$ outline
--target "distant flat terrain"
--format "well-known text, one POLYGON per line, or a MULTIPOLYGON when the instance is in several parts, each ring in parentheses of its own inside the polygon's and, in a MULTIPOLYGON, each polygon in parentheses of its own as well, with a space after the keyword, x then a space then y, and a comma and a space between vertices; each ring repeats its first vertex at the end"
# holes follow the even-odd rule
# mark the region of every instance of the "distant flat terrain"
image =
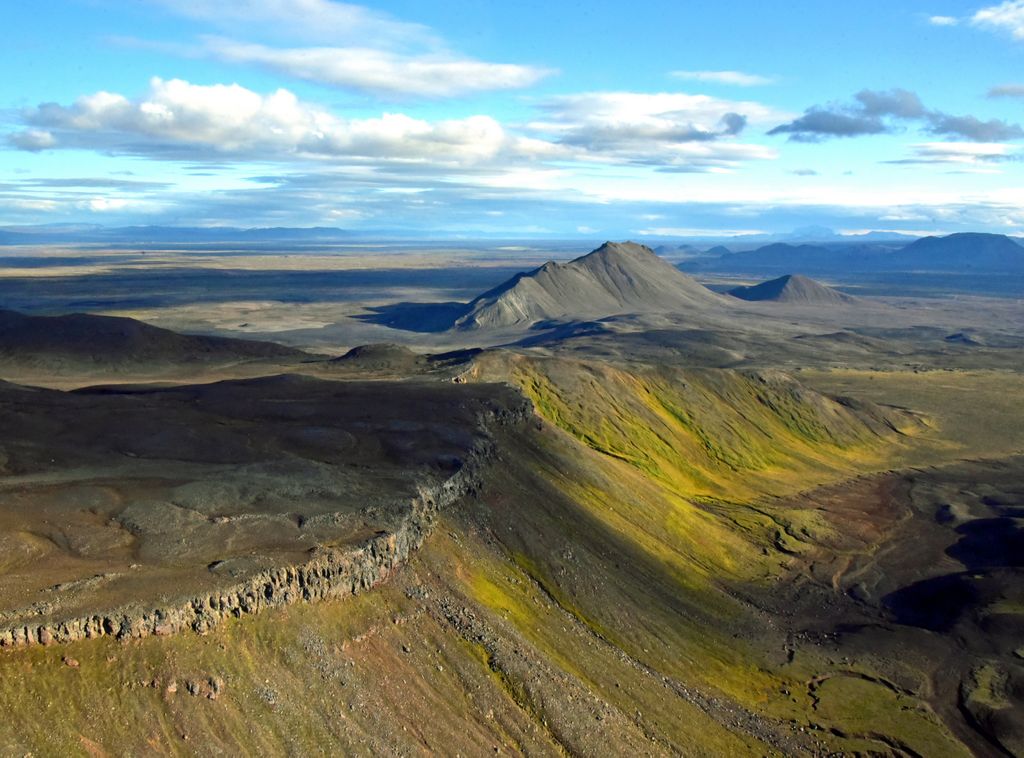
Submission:
MULTIPOLYGON (((430 352, 499 344, 542 336, 525 322, 519 330, 437 331, 466 314, 469 303, 551 258, 563 264, 588 252, 593 246, 584 242, 564 243, 431 245, 424 243, 345 244, 332 246, 216 245, 180 245, 172 248, 114 249, 94 245, 53 247, 0 247, 0 307, 44 315, 81 312, 131 317, 180 332, 269 340, 312 351, 338 355, 366 343, 399 343, 430 352)), ((745 331, 760 324, 767 333, 789 330, 792 320, 824 333, 847 327, 936 325, 952 334, 973 328, 1024 331, 1024 310, 1020 306, 1024 283, 1013 278, 965 271, 960 273, 831 271, 821 283, 865 300, 858 308, 843 308, 837 313, 791 301, 785 308, 751 305, 745 317, 741 301, 734 304, 745 331)), ((703 309, 685 308, 684 297, 668 296, 680 329, 734 327, 726 317, 710 323, 703 309)), ((690 273, 717 292, 760 282, 755 276, 716 273, 709 261, 690 273)), ((620 306, 621 313, 652 310, 636 298, 633 307, 620 306)), ((494 322, 495 307, 504 308, 504 304, 489 304, 483 321, 494 322)), ((591 296, 585 309, 592 318, 597 303, 591 296)), ((811 273, 792 268, 784 274, 811 273)), ((566 310, 560 321, 573 320, 566 310)))

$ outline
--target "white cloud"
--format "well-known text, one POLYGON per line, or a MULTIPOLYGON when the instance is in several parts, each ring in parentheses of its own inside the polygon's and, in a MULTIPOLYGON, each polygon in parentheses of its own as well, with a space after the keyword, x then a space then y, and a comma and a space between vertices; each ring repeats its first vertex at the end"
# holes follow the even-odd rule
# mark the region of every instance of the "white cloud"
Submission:
POLYGON ((897 210, 891 213, 881 215, 879 219, 883 221, 916 222, 930 220, 930 215, 915 211, 909 211, 897 210))
POLYGON ((941 163, 948 163, 972 165, 1004 161, 1019 155, 1017 146, 1001 143, 966 143, 944 142, 930 142, 910 145, 915 157, 904 162, 941 163))
POLYGON ((571 187, 573 182, 573 177, 571 173, 562 169, 542 168, 520 168, 506 167, 499 171, 475 176, 472 182, 477 186, 491 189, 508 190, 525 190, 545 192, 556 192, 571 187))
MULTIPOLYGON (((871 228, 848 229, 840 229, 836 232, 841 236, 853 237, 868 234, 874 232, 880 232, 893 233, 911 236, 923 237, 928 236, 941 236, 951 232, 935 228, 919 229, 901 229, 870 227, 871 228)), ((929 221, 933 219, 928 216, 921 216, 912 219, 916 221, 929 221)), ((898 221, 903 219, 882 216, 879 220, 886 221, 896 220, 898 221)))
POLYGON ((261 65, 293 77, 343 88, 348 88, 390 95, 410 95, 428 97, 447 97, 477 92, 529 87, 551 72, 542 68, 523 65, 493 63, 435 54, 411 56, 362 47, 318 47, 281 49, 217 38, 207 38, 206 47, 213 55, 230 62, 261 65))
POLYGON ((734 208, 747 208, 754 210, 800 207, 879 210, 887 212, 896 207, 936 208, 987 205, 1010 207, 1024 207, 1024 187, 1003 187, 989 186, 973 193, 956 183, 937 183, 933 177, 916 181, 880 184, 874 182, 853 186, 842 180, 834 181, 766 184, 749 176, 719 177, 701 177, 699 181, 680 183, 674 175, 642 175, 587 182, 575 178, 575 186, 588 199, 609 204, 618 202, 684 204, 721 204, 734 208))
MULTIPOLYGON (((11 144, 26 150, 47 147, 84 147, 157 157, 190 158, 237 156, 250 159, 313 158, 361 158, 460 165, 490 161, 504 152, 516 153, 521 141, 506 134, 501 124, 489 116, 477 115, 461 119, 429 122, 398 113, 386 113, 377 118, 345 119, 301 100, 284 88, 264 96, 236 84, 201 86, 184 81, 153 78, 148 95, 132 100, 116 93, 100 92, 78 98, 72 105, 43 104, 25 115, 31 129, 12 135, 11 144)), ((522 141, 524 155, 540 152, 534 140, 522 141)))
POLYGON ((679 93, 591 92, 550 98, 541 106, 559 121, 575 123, 584 120, 601 123, 670 125, 693 124, 698 128, 711 129, 728 113, 739 113, 753 123, 773 123, 786 115, 773 108, 751 101, 735 101, 708 96, 679 93))
POLYGON ((1024 40, 1024 0, 1006 0, 1006 2, 980 9, 971 17, 971 23, 978 26, 989 27, 1008 32, 1016 39, 1024 40))
POLYGON ((102 197, 98 197, 76 203, 77 207, 89 210, 95 212, 104 212, 121 210, 132 205, 132 201, 126 199, 102 197))
POLYGON ((959 19, 955 17, 939 15, 932 15, 928 20, 930 24, 937 26, 942 26, 946 27, 958 25, 959 19))
POLYGON ((656 227, 652 228, 633 230, 639 236, 662 237, 731 237, 736 236, 766 234, 766 230, 756 229, 722 229, 667 227, 656 227))
POLYGON ((151 0, 174 13, 208 23, 234 33, 241 30, 279 37, 288 37, 308 42, 325 42, 333 44, 374 40, 376 45, 416 44, 437 44, 435 36, 427 26, 398 20, 388 15, 356 4, 326 0, 232 0, 228 2, 211 2, 207 0, 151 0))
POLYGON ((56 201, 44 199, 23 198, 18 198, 14 199, 4 199, 4 205, 21 210, 49 212, 56 210, 60 206, 56 201))
POLYGON ((732 70, 714 71, 686 71, 679 70, 670 72, 671 76, 679 79, 745 87, 767 85, 775 83, 775 78, 732 70))
POLYGON ((326 211, 326 216, 331 219, 337 221, 347 221, 358 220, 364 218, 366 214, 361 211, 353 209, 343 209, 333 208, 326 211))
POLYGON ((445 43, 425 25, 408 23, 360 5, 326 0, 234 0, 217 4, 203 0, 149 0, 173 12, 201 22, 226 33, 223 37, 204 35, 194 44, 143 41, 131 38, 116 38, 123 45, 147 47, 189 57, 213 57, 236 64, 260 66, 294 78, 385 96, 452 97, 480 92, 524 88, 532 85, 553 71, 539 66, 482 61, 452 52, 445 43))
POLYGON ((285 88, 263 95, 236 84, 196 85, 183 80, 154 78, 146 95, 136 98, 104 91, 80 97, 69 105, 45 103, 23 114, 27 129, 7 137, 19 149, 76 148, 176 160, 233 160, 246 161, 325 160, 364 166, 368 171, 389 164, 413 165, 421 171, 474 170, 476 183, 516 181, 529 177, 524 187, 537 187, 538 163, 553 161, 592 165, 639 165, 672 172, 730 172, 746 161, 775 159, 776 149, 738 140, 748 116, 762 121, 774 118, 766 106, 683 94, 595 93, 555 98, 542 105, 548 120, 525 126, 526 134, 511 132, 488 114, 457 119, 430 121, 391 111, 372 118, 349 119, 302 100, 285 88), (501 168, 502 176, 483 178, 483 172, 501 168))
POLYGON ((648 164, 666 169, 693 170, 717 170, 733 168, 739 161, 774 159, 778 152, 765 146, 740 142, 736 139, 749 121, 765 123, 779 118, 779 112, 755 102, 736 101, 682 93, 593 92, 549 98, 540 105, 547 118, 529 123, 528 128, 571 151, 577 159, 648 164))

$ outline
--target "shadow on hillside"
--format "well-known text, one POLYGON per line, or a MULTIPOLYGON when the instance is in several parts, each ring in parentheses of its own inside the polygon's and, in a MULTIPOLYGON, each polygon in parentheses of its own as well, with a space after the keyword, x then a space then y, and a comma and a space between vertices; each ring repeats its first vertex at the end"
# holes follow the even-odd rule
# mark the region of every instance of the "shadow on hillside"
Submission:
POLYGON ((450 329, 458 318, 467 312, 467 304, 458 302, 422 303, 416 302, 402 302, 368 308, 369 313, 357 315, 354 318, 365 322, 401 330, 422 333, 438 333, 450 329))

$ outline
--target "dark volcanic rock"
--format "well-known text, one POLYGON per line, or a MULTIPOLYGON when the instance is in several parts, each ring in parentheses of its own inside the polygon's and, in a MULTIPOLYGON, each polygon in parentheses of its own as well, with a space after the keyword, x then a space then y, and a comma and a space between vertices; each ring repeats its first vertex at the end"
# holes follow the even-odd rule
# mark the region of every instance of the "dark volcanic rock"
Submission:
POLYGON ((354 347, 344 355, 331 361, 332 363, 372 370, 390 370, 402 372, 408 372, 426 363, 426 358, 404 346, 392 343, 376 343, 354 347))
POLYGON ((15 537, 0 545, 21 545, 17 538, 32 521, 47 530, 50 516, 61 520, 61 531, 48 531, 64 549, 51 551, 46 568, 61 580, 0 608, 0 647, 60 643, 103 636, 121 639, 169 635, 185 630, 203 632, 225 619, 287 604, 353 594, 383 582, 422 543, 438 510, 480 487, 480 473, 494 455, 490 432, 495 426, 520 423, 531 415, 531 405, 521 394, 501 385, 458 386, 450 383, 332 382, 297 376, 281 376, 175 388, 96 388, 71 392, 9 388, 0 393, 0 420, 18 472, 88 471, 90 484, 68 483, 69 490, 7 490, 5 505, 16 526, 15 537), (106 574, 83 573, 76 567, 82 556, 121 562, 106 574), (118 469, 102 488, 92 484, 110 459, 118 469), (37 455, 35 441, 42 432, 61 441, 37 455), (130 541, 130 553, 124 555, 125 543, 108 547, 114 537, 130 541), (169 569, 176 572, 173 585, 159 579, 169 569), (180 484, 165 492, 160 475, 180 484), (116 432, 102 425, 109 418, 117 418, 116 432))

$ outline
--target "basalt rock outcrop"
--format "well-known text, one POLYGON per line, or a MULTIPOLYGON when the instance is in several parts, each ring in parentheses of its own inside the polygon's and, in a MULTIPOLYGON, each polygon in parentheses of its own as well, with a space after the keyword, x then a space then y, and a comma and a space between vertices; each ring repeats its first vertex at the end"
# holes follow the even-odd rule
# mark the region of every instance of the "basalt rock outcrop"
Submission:
POLYGON ((64 643, 104 636, 122 639, 169 635, 184 631, 205 632, 224 620, 298 602, 340 597, 368 589, 382 582, 420 546, 429 531, 434 513, 476 487, 476 470, 488 457, 487 450, 481 450, 456 474, 438 486, 424 489, 422 495, 410 504, 408 515, 394 532, 378 534, 363 546, 355 549, 316 549, 307 562, 263 572, 243 582, 217 592, 180 600, 163 607, 146 608, 127 606, 87 616, 40 624, 26 624, 0 630, 0 646, 64 643))
MULTIPOLYGON (((165 601, 132 600, 106 609, 85 613, 47 612, 34 619, 30 608, 0 613, 0 633, 0 647, 58 644, 106 636, 124 640, 167 635, 188 631, 203 633, 224 620, 294 603, 347 596, 370 588, 382 582, 422 544, 438 511, 481 487, 481 473, 495 455, 491 432, 496 426, 521 424, 532 415, 532 406, 521 394, 503 390, 500 401, 478 403, 474 408, 473 442, 460 457, 449 456, 444 460, 446 471, 426 475, 416 486, 417 494, 403 503, 397 503, 386 509, 388 526, 360 544, 339 547, 319 545, 310 549, 306 561, 283 562, 208 591, 179 595, 165 601)), ((316 383, 302 388, 315 392, 316 383)), ((425 400, 438 399, 424 392, 425 400)))

